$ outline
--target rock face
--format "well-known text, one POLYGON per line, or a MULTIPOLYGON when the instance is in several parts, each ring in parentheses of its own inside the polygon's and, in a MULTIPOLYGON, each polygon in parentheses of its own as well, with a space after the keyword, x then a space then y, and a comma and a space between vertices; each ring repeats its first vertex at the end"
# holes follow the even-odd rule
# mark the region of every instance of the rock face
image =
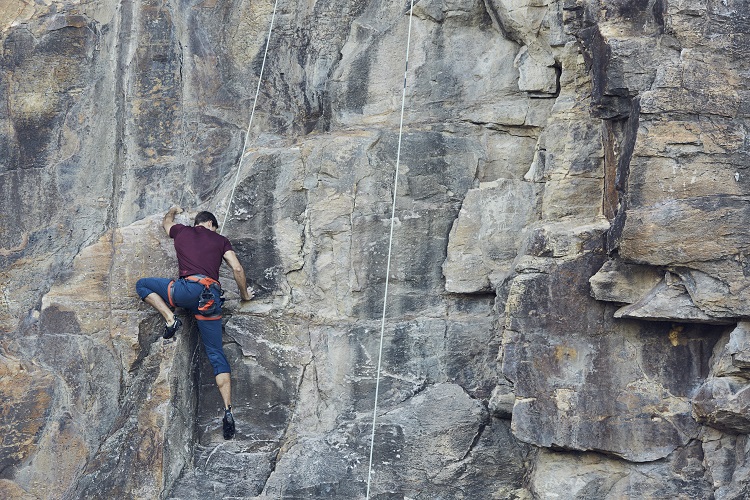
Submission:
POLYGON ((3 284, 0 305, 0 498, 365 498, 655 498, 744 498, 750 494, 750 362, 747 211, 748 32, 746 0, 449 0, 408 2, 368 1, 280 2, 269 34, 275 1, 7 0, 0 5, 0 275, 3 284), (160 320, 133 292, 138 277, 175 275, 175 251, 160 227, 161 217, 173 203, 189 209, 179 223, 203 208, 217 213, 256 290, 257 299, 243 305, 226 268, 225 348, 232 366, 237 437, 226 443, 221 436, 221 401, 192 320, 172 342, 160 339, 160 320), (404 83, 406 43, 410 33, 409 64, 404 83), (400 136, 402 90, 406 96, 400 136))

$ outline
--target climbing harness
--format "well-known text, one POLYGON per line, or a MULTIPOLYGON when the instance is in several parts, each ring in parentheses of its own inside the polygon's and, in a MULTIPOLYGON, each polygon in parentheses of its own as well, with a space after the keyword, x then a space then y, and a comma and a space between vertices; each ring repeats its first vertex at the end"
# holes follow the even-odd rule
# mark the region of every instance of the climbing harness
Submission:
POLYGON ((270 23, 263 57, 255 95, 251 111, 249 122, 246 131, 242 150, 236 171, 234 181, 222 223, 218 232, 222 235, 222 231, 225 226, 228 217, 241 170, 245 156, 256 107, 258 99, 262 81, 268 51, 273 30, 274 23, 278 2, 278 0, 275 0, 270 23))
POLYGON ((370 444, 366 499, 369 500, 372 472, 374 444, 378 404, 379 388, 383 348, 385 324, 391 261, 398 182, 403 128, 405 102, 407 81, 408 63, 414 0, 410 0, 410 5, 408 29, 406 48, 400 119, 393 191, 393 198, 391 212, 389 241, 388 246, 384 293, 379 345, 379 350, 376 375, 376 380, 370 444))
POLYGON ((185 279, 202 284, 204 288, 199 298, 198 307, 201 316, 208 317, 215 316, 218 312, 219 308, 215 300, 215 296, 212 289, 217 290, 221 294, 221 286, 219 282, 209 277, 205 276, 192 275, 190 276, 186 276, 185 279))
MULTIPOLYGON (((199 298, 198 307, 199 312, 195 314, 196 319, 210 320, 221 319, 219 312, 224 300, 220 282, 204 275, 191 275, 181 278, 181 279, 202 284, 204 287, 199 298), (218 292, 220 298, 219 303, 216 302, 214 291, 218 292)), ((172 307, 177 307, 174 302, 172 290, 176 280, 171 280, 167 287, 168 301, 172 307)))

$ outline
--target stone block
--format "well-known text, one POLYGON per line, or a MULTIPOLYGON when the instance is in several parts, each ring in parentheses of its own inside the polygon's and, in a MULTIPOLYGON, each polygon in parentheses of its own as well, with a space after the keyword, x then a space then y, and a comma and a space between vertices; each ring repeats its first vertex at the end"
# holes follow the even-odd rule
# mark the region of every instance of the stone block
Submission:
POLYGON ((598 300, 610 302, 631 304, 637 301, 652 289, 658 283, 663 279, 663 273, 656 268, 634 264, 630 264, 614 259, 606 262, 599 271, 588 280, 591 286, 591 295, 598 300))
POLYGON ((512 429, 518 439, 538 446, 578 450, 600 450, 638 463, 664 458, 696 437, 699 429, 691 415, 690 396, 707 377, 709 369, 707 362, 717 339, 708 333, 713 331, 711 326, 695 326, 671 335, 662 323, 651 327, 642 323, 624 322, 612 319, 613 309, 596 303, 589 295, 588 276, 601 267, 604 259, 589 250, 575 259, 551 259, 544 273, 531 272, 518 275, 511 284, 505 314, 506 318, 503 342, 503 374, 513 383, 516 400, 513 410, 512 429), (622 448, 616 443, 629 443, 622 448))
POLYGON ((713 427, 726 431, 744 434, 750 433, 750 386, 745 379, 734 377, 715 377, 707 380, 701 387, 693 399, 693 409, 696 419, 713 427))
POLYGON ((502 180, 491 183, 486 183, 468 192, 458 216, 451 229, 449 237, 447 258, 443 265, 443 273, 446 279, 445 289, 451 292, 465 293, 486 292, 497 286, 497 276, 507 275, 520 246, 523 236, 523 229, 530 221, 532 216, 533 198, 531 184, 521 181, 502 180))

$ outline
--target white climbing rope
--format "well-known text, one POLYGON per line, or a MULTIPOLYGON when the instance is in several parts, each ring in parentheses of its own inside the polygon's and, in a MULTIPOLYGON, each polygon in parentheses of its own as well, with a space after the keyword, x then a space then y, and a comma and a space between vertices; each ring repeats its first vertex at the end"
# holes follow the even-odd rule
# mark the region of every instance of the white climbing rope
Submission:
POLYGON ((370 442, 369 459, 367 482, 366 499, 369 500, 372 474, 374 442, 375 436, 378 404, 379 388, 382 359, 389 282, 396 206, 402 139, 405 102, 407 82, 408 63, 411 33, 414 0, 410 0, 410 5, 408 29, 406 48, 400 119, 395 169, 393 191, 393 197, 391 213, 389 238, 382 313, 376 379, 373 414, 372 419, 372 429, 370 442))
POLYGON ((244 140, 242 152, 238 164, 234 181, 227 206, 222 223, 219 230, 221 235, 228 217, 241 170, 244 159, 252 125, 260 90, 271 37, 273 30, 274 23, 278 2, 278 0, 275 0, 268 33, 257 86, 250 117, 244 140))

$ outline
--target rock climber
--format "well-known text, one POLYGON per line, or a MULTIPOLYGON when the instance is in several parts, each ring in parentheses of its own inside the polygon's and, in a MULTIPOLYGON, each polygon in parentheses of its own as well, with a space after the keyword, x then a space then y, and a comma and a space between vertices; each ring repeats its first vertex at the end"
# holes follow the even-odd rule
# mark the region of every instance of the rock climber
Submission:
POLYGON ((163 338, 168 340, 180 329, 182 322, 173 312, 172 307, 181 307, 193 313, 196 319, 207 357, 213 368, 216 382, 224 404, 223 431, 224 439, 231 439, 235 433, 235 427, 231 404, 231 370, 223 350, 221 312, 222 294, 219 282, 219 270, 223 259, 229 266, 239 289, 241 300, 248 301, 254 297, 253 289, 247 286, 245 272, 229 240, 218 233, 218 221, 212 213, 205 211, 197 213, 192 227, 174 222, 175 216, 184 211, 178 206, 173 206, 164 216, 162 225, 168 236, 173 239, 179 267, 179 279, 151 277, 139 279, 136 285, 136 291, 140 298, 159 312, 166 322, 163 338))

